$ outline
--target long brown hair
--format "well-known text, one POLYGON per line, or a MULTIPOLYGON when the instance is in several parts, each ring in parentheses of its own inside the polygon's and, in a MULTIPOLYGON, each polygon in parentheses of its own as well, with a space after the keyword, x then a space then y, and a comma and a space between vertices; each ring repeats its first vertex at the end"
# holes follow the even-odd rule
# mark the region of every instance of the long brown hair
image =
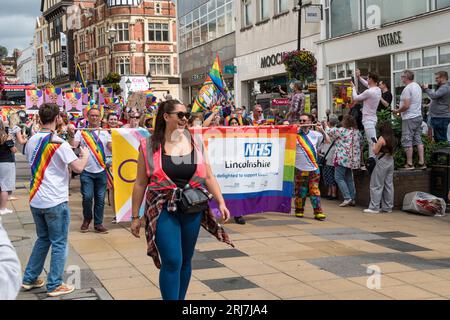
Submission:
POLYGON ((177 100, 169 100, 161 103, 158 110, 155 123, 155 127, 153 133, 151 137, 152 149, 154 153, 162 146, 164 146, 165 138, 166 122, 164 118, 164 114, 172 112, 175 110, 175 106, 182 103, 177 100))
POLYGON ((384 139, 386 143, 384 147, 386 151, 390 154, 394 154, 394 152, 396 145, 396 140, 394 131, 390 122, 388 121, 384 121, 386 122, 381 123, 380 128, 379 126, 380 134, 384 139))
POLYGON ((2 120, 0 118, 0 145, 4 143, 5 143, 5 142, 8 138, 8 134, 6 132, 4 124, 2 120))

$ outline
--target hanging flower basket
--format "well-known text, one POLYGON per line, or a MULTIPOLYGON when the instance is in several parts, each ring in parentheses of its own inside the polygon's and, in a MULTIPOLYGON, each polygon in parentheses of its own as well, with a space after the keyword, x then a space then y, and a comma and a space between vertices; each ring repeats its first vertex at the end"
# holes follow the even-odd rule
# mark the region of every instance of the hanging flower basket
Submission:
POLYGON ((317 61, 313 53, 304 49, 300 50, 293 51, 283 54, 282 62, 285 66, 287 72, 290 79, 296 79, 301 81, 314 82, 316 78, 317 66, 317 61))

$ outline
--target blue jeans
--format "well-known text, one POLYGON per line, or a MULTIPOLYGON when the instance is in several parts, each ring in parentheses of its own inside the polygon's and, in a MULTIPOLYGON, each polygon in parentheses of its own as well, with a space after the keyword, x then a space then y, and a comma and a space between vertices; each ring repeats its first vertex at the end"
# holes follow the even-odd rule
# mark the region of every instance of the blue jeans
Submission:
POLYGON ((92 173, 85 171, 83 171, 80 176, 82 198, 83 214, 85 220, 92 220, 92 209, 94 212, 94 226, 100 225, 103 223, 104 209, 104 205, 106 190, 107 183, 106 170, 99 173, 92 173))
POLYGON ((64 269, 68 254, 68 248, 67 244, 68 232, 70 221, 70 211, 67 201, 57 206, 46 209, 39 209, 31 207, 31 209, 36 227, 37 239, 35 243, 27 266, 24 273, 23 283, 30 284, 37 280, 38 276, 43 272, 44 265, 50 246, 52 247, 51 254, 50 270, 48 274, 47 285, 47 291, 51 292, 61 285, 63 280, 64 269))
POLYGON ((165 207, 162 211, 157 223, 155 240, 161 259, 161 266, 159 278, 161 292, 163 300, 184 300, 190 280, 192 270, 191 263, 200 228, 202 213, 192 214, 186 214, 179 212, 168 212, 165 207))
POLYGON ((450 122, 450 118, 442 118, 432 117, 431 120, 431 125, 433 129, 433 133, 434 139, 436 142, 440 142, 447 141, 447 132, 448 126, 450 122))
POLYGON ((341 166, 337 166, 335 169, 335 180, 345 200, 355 200, 356 192, 353 178, 353 174, 352 169, 341 166))

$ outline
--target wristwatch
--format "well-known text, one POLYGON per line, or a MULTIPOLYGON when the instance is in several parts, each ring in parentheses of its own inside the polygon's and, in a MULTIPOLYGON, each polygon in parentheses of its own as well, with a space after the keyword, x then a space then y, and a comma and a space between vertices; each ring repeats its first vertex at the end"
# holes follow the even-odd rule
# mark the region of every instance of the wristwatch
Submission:
POLYGON ((139 216, 135 217, 137 216, 132 216, 132 221, 133 221, 137 219, 141 219, 140 218, 139 216))

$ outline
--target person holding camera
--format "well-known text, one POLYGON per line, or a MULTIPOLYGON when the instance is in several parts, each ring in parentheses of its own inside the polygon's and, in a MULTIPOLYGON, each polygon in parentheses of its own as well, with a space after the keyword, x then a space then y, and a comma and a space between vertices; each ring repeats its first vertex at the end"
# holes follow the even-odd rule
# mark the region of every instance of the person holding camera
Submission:
POLYGON ((142 140, 138 160, 137 174, 132 197, 132 221, 131 230, 133 235, 139 239, 141 224, 139 212, 145 194, 146 204, 145 221, 147 242, 148 246, 147 253, 153 260, 160 273, 159 280, 161 293, 164 300, 184 300, 191 277, 192 267, 191 262, 201 225, 218 239, 233 246, 227 234, 209 206, 208 201, 212 194, 218 204, 218 212, 224 222, 229 219, 230 213, 227 208, 218 183, 211 170, 202 142, 197 142, 187 129, 188 120, 190 116, 185 106, 176 100, 170 100, 162 103, 158 110, 154 132, 150 138, 142 140))

